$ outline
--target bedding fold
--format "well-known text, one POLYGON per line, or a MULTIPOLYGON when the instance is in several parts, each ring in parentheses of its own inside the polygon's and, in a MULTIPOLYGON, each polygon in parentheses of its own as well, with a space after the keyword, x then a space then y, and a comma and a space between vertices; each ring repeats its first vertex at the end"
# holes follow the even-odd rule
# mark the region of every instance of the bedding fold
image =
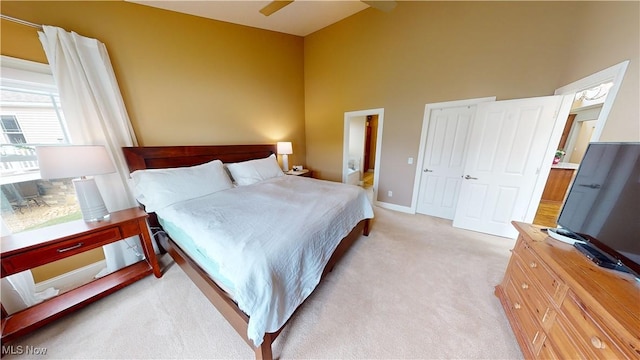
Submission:
POLYGON ((181 230, 192 240, 195 247, 217 264, 220 274, 233 284, 233 296, 240 309, 249 315, 248 336, 257 347, 261 344, 265 333, 274 332, 281 328, 300 304, 305 300, 318 284, 325 266, 338 244, 360 220, 374 217, 373 210, 364 190, 360 187, 338 183, 294 176, 281 176, 250 185, 237 187, 174 204, 156 212, 158 216, 181 230))

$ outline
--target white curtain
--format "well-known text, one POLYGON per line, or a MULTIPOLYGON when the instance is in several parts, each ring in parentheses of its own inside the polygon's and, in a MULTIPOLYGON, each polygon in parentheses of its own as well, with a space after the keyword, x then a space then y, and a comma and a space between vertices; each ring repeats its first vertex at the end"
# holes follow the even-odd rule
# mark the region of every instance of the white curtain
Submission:
POLYGON ((58 294, 60 291, 51 287, 41 292, 36 291, 36 287, 31 270, 26 270, 1 279, 0 293, 2 294, 2 305, 9 314, 11 314, 41 302, 58 294))
MULTIPOLYGON (((137 142, 127 113, 105 45, 97 40, 81 36, 54 26, 43 26, 43 31, 38 33, 51 68, 59 93, 62 107, 72 144, 83 145, 104 145, 110 154, 115 166, 118 171, 113 174, 97 176, 96 181, 109 211, 115 211, 138 206, 128 187, 127 182, 129 172, 121 148, 125 146, 136 146, 137 142)), ((104 247, 108 273, 141 260, 142 254, 139 238, 130 238, 123 242, 118 242, 104 247)))

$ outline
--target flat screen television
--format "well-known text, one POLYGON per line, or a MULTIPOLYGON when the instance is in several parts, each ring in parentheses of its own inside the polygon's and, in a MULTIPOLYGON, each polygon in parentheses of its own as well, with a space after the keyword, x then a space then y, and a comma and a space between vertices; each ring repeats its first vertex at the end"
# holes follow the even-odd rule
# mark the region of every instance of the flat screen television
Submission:
POLYGON ((602 266, 632 273, 638 278, 640 273, 640 142, 599 142, 589 144, 567 196, 557 222, 560 227, 576 234, 585 239, 586 243, 576 242, 574 246, 592 260, 602 266))

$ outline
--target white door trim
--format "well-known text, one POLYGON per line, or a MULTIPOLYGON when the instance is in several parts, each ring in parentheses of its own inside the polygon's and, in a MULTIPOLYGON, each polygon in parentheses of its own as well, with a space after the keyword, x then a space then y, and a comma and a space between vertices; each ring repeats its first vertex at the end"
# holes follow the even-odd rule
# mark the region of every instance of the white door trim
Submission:
POLYGON ((412 213, 416 213, 419 190, 424 162, 424 153, 426 145, 428 128, 429 128, 429 120, 432 112, 436 109, 450 108, 463 106, 476 105, 483 102, 496 101, 496 96, 468 99, 459 100, 426 104, 423 119, 418 156, 416 164, 416 171, 414 179, 412 202, 410 208, 412 213))
POLYGON ((597 120, 596 127, 592 135, 591 142, 599 141, 600 137, 624 77, 629 61, 627 60, 596 73, 559 88, 555 90, 554 95, 563 95, 574 94, 580 91, 585 90, 609 81, 613 81, 613 86, 611 87, 603 105, 597 120))
POLYGON ((343 184, 347 182, 349 154, 349 146, 350 124, 351 118, 372 115, 378 115, 378 124, 376 132, 376 147, 374 169, 374 176, 373 197, 374 205, 377 204, 380 166, 380 162, 382 147, 382 141, 384 117, 384 108, 373 109, 345 112, 344 116, 343 153, 342 180, 343 184))
MULTIPOLYGON (((545 186, 548 179, 556 150, 562 134, 567 117, 561 118, 557 115, 553 130, 550 138, 547 144, 547 148, 543 162, 538 169, 538 175, 532 192, 532 196, 523 220, 524 222, 533 223, 545 186)), ((568 114, 572 106, 574 95, 570 94, 565 94, 560 107, 558 110, 558 114, 568 114)))

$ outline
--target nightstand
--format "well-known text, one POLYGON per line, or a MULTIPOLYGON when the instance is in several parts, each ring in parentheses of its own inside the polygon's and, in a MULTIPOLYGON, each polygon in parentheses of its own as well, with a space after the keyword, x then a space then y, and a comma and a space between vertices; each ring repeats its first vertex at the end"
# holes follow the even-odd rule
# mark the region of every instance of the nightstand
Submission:
POLYGON ((312 177, 312 171, 308 169, 304 169, 299 171, 290 170, 286 172, 285 173, 285 174, 290 175, 306 177, 312 177))
POLYGON ((4 277, 112 243, 130 237, 139 235, 146 260, 128 266, 84 285, 12 314, 7 314, 2 307, 2 344, 34 330, 145 277, 152 273, 158 278, 162 276, 153 247, 147 223, 148 214, 138 207, 111 213, 109 220, 89 223, 82 220, 73 221, 35 230, 10 235, 1 238, 1 276, 4 277))

